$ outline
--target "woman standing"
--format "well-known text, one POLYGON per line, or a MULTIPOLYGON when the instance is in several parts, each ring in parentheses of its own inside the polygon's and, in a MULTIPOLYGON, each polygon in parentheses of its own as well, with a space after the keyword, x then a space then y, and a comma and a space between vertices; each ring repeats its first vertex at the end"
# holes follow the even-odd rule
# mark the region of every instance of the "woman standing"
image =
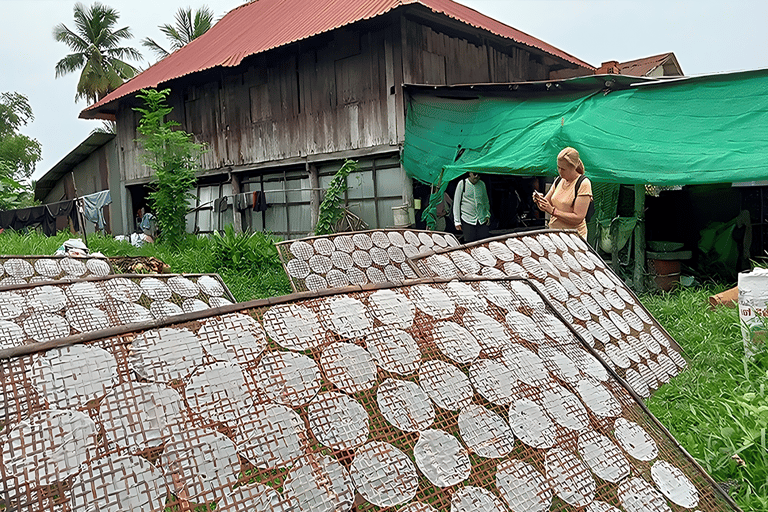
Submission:
POLYGON ((557 158, 558 177, 545 196, 534 193, 534 200, 540 210, 550 214, 549 228, 556 229, 576 229, 580 236, 586 240, 587 236, 587 226, 585 218, 593 197, 590 179, 584 177, 584 167, 577 150, 571 147, 566 147, 559 154, 557 158))

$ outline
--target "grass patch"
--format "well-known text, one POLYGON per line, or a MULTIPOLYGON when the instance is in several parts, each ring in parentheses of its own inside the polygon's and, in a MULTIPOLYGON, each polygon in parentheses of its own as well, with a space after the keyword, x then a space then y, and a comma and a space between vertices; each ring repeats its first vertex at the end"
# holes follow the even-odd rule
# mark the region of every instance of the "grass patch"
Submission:
POLYGON ((768 353, 764 349, 751 359, 745 358, 737 309, 721 308, 711 312, 706 298, 725 289, 710 285, 700 288, 679 290, 670 294, 641 296, 641 301, 682 347, 689 362, 689 367, 654 394, 647 404, 652 412, 716 481, 725 483, 732 496, 743 510, 768 510, 768 446, 765 441, 768 424, 768 353))
MULTIPOLYGON (((125 256, 137 256, 154 257, 169 265, 172 273, 219 273, 238 302, 288 294, 292 292, 290 283, 280 263, 274 246, 275 238, 261 233, 249 235, 236 235, 228 233, 218 239, 212 237, 188 235, 177 248, 161 243, 148 244, 138 248, 126 242, 116 240, 111 236, 93 234, 88 236, 88 246, 91 252, 102 252, 106 257, 125 256)), ((6 255, 12 254, 29 255, 52 255, 66 240, 75 237, 68 232, 60 232, 55 236, 49 237, 36 233, 23 234, 11 231, 0 233, 0 253, 6 255)))

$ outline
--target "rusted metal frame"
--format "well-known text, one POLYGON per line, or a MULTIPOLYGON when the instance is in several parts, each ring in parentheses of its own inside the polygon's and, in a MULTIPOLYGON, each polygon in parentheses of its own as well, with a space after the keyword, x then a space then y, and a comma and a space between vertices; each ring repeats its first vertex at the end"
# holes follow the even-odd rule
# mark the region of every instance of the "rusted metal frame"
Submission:
MULTIPOLYGON (((383 289, 400 288, 414 284, 444 284, 456 278, 428 278, 408 281, 401 283, 381 283, 352 286, 315 292, 303 292, 275 298, 257 300, 169 317, 165 319, 138 323, 93 332, 37 344, 0 350, 0 360, 23 356, 46 350, 119 336, 171 325, 257 308, 291 302, 303 299, 318 298, 349 293, 383 289)), ((741 510, 735 502, 680 444, 659 420, 655 417, 636 393, 597 353, 575 330, 565 319, 553 305, 551 301, 534 286, 530 279, 517 277, 492 278, 476 276, 465 276, 458 279, 465 282, 502 281, 517 281, 524 282, 540 297, 550 310, 569 330, 586 350, 601 363, 606 370, 632 398, 661 434, 669 440, 692 466, 734 510, 741 510)))
MULTIPOLYGON (((473 242, 457 247, 449 247, 436 250, 432 249, 427 251, 422 252, 412 257, 406 259, 419 277, 427 277, 416 263, 417 261, 434 255, 447 253, 465 248, 472 248, 483 245, 495 241, 502 241, 511 238, 518 238, 542 234, 557 233, 563 232, 573 234, 579 236, 577 231, 569 229, 562 230, 545 228, 547 229, 543 229, 502 235, 473 242)), ((678 352, 687 356, 688 355, 684 350, 660 323, 650 315, 655 325, 669 338, 678 352)), ((590 252, 602 260, 605 264, 605 268, 613 270, 611 266, 600 257, 596 250, 585 241, 585 244, 590 252)), ((640 300, 631 287, 625 284, 626 291, 635 299, 638 304, 645 308, 640 300)))
POLYGON ((168 274, 112 274, 105 276, 91 276, 83 278, 62 280, 33 282, 22 285, 0 286, 0 291, 14 291, 43 286, 67 286, 81 282, 93 282, 109 280, 120 277, 130 279, 140 279, 148 277, 156 277, 169 278, 179 276, 187 278, 198 278, 206 276, 215 277, 222 285, 227 299, 234 302, 236 300, 222 279, 218 274, 207 274, 203 273, 197 274, 176 274, 170 273, 168 274))

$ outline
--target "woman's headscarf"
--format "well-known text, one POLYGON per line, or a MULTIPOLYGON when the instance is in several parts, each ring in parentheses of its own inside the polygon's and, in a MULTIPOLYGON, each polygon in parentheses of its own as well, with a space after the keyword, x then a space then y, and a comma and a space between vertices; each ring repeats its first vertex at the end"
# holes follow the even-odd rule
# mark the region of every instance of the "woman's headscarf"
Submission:
POLYGON ((559 153, 557 158, 558 162, 566 162, 570 165, 580 174, 584 174, 584 166, 580 158, 577 150, 571 147, 566 147, 559 153))

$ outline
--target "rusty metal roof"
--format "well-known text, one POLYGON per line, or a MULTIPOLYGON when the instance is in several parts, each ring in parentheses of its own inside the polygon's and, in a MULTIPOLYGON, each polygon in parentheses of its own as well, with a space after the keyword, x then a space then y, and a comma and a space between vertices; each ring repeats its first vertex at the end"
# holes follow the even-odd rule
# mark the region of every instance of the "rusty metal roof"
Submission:
POLYGON ((235 67, 246 57, 295 42, 360 21, 380 16, 400 7, 410 5, 419 5, 471 26, 540 50, 578 66, 594 70, 593 66, 536 38, 493 19, 475 10, 450 0, 315 0, 308 2, 293 0, 256 0, 232 10, 205 34, 144 71, 95 104, 81 111, 80 118, 98 118, 110 115, 100 112, 101 108, 116 100, 145 88, 152 88, 170 80, 219 66, 235 67))
POLYGON ((646 76, 659 67, 670 63, 675 69, 678 75, 683 75, 674 53, 671 52, 662 54, 620 63, 617 65, 622 75, 642 76, 646 76))

